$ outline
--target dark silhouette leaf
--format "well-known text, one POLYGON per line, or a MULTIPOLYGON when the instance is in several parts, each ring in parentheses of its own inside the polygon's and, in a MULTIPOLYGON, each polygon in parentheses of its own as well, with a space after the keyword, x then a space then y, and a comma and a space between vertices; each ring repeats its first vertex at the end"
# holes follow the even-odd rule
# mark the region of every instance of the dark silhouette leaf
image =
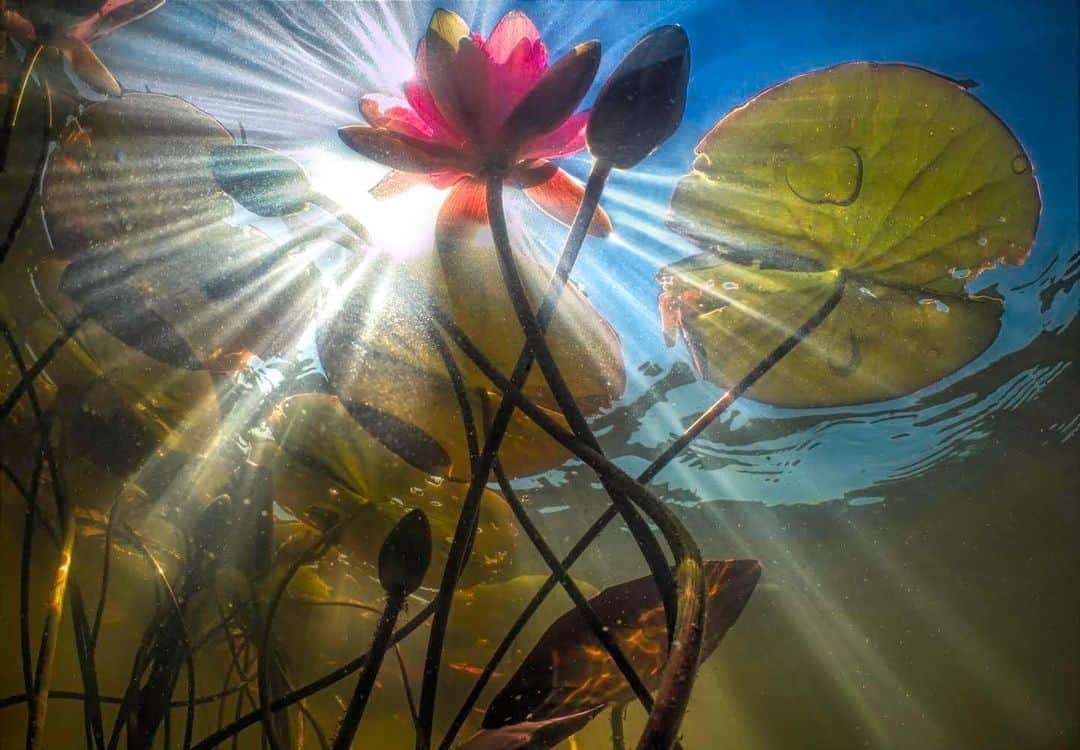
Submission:
POLYGON ((364 404, 348 402, 343 402, 350 415, 381 443, 413 466, 433 475, 444 475, 448 472, 451 462, 449 455, 436 440, 423 430, 388 413, 364 404))
POLYGON ((221 188, 245 208, 260 216, 275 217, 297 213, 306 209, 311 191, 309 180, 302 167, 293 159, 259 146, 237 144, 217 147, 211 153, 210 163, 211 169, 221 188))
POLYGON ((60 289, 82 306, 82 314, 100 325, 119 340, 162 362, 187 369, 200 369, 200 365, 191 347, 169 322, 154 310, 146 296, 139 288, 128 282, 124 264, 108 262, 107 258, 93 257, 71 263, 62 274, 60 289))
MULTIPOLYGON (((492 701, 482 724, 486 729, 569 716, 615 703, 634 700, 633 693, 578 611, 574 609, 563 615, 551 625, 511 679, 492 701)), ((654 580, 649 576, 608 588, 589 602, 634 665, 646 686, 652 691, 657 688, 667 653, 667 633, 664 612, 654 580)), ((704 562, 707 597, 707 615, 702 660, 708 657, 743 610, 760 577, 761 564, 754 560, 725 560, 704 562)))
POLYGON ((527 721, 509 725, 494 729, 484 729, 471 736, 466 742, 459 746, 459 750, 546 750, 557 745, 581 729, 603 709, 602 705, 591 709, 570 715, 557 717, 540 721, 527 721))

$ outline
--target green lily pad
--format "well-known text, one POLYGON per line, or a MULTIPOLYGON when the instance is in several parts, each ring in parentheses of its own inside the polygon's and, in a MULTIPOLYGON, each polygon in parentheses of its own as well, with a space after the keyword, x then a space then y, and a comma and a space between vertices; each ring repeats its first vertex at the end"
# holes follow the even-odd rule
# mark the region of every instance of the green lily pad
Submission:
POLYGON ((657 277, 665 289, 661 299, 669 331, 678 325, 702 375, 726 387, 734 384, 805 321, 842 285, 839 304, 822 324, 748 392, 749 397, 783 406, 804 407, 868 402, 901 396, 937 381, 981 354, 997 336, 1002 310, 998 298, 968 294, 965 284, 996 263, 1022 264, 1031 250, 1041 202, 1029 157, 1008 128, 960 84, 924 69, 898 64, 851 63, 803 75, 768 90, 728 114, 698 143, 693 171, 679 182, 671 202, 670 226, 709 251, 663 269, 657 277))

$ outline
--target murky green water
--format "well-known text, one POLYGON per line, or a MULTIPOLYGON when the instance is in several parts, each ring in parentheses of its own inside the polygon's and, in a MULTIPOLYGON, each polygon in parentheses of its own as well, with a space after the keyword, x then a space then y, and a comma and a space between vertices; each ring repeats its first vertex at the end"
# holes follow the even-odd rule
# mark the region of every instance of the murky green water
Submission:
MULTIPOLYGON (((434 299, 507 377, 525 340, 505 287, 484 201, 491 169, 506 177, 509 236, 535 307, 555 263, 592 162, 582 140, 497 141, 493 126, 454 140, 454 128, 503 101, 470 98, 483 85, 500 94, 518 84, 489 71, 432 86, 434 115, 414 95, 405 123, 428 143, 422 154, 371 140, 355 104, 372 127, 406 118, 384 99, 417 73, 414 53, 435 8, 427 3, 175 1, 91 43, 124 94, 69 39, 95 4, 61 4, 68 42, 48 42, 55 4, 7 2, 39 27, 32 38, 9 16, 2 68, 7 111, 38 42, 45 44, 22 103, 0 184, 0 229, 11 227, 1 268, 0 433, 0 748, 26 746, 33 694, 51 677, 42 747, 330 747, 388 597, 379 577, 379 546, 408 508, 424 509, 431 524, 433 559, 398 623, 417 618, 437 595, 473 470, 462 401, 486 438, 503 389, 456 348, 460 394, 420 307, 434 299), (253 202, 222 174, 221 160, 254 144, 295 160, 304 170, 293 193, 253 202), (63 606, 50 659, 46 605, 58 589, 63 606), (259 708, 307 687, 304 701, 274 715, 259 708), (75 530, 70 567, 60 553, 66 527, 75 530), (39 362, 34 387, 20 371, 39 362), (387 165, 419 176, 388 178, 387 165), (111 585, 99 612, 105 565, 111 585)), ((683 748, 1063 748, 1080 746, 1080 574, 1078 460, 1077 14, 1073 5, 753 7, 696 1, 526 3, 551 59, 594 37, 604 50, 584 105, 602 108, 597 92, 638 37, 661 24, 680 23, 690 38, 690 83, 680 127, 643 163, 613 173, 546 341, 605 454, 634 476, 822 303, 823 324, 647 484, 711 559, 759 559, 764 573, 738 620, 699 670, 680 735, 683 748), (860 59, 915 67, 851 66, 788 99, 751 98, 798 75, 860 59)), ((480 524, 451 611, 432 719, 436 747, 499 641, 549 572, 492 480, 477 496, 480 524)), ((596 473, 518 413, 499 455, 526 512, 559 557, 609 504, 596 473)), ((353 747, 412 748, 431 628, 426 622, 385 656, 353 747)), ((627 524, 616 518, 571 569, 585 597, 649 573, 627 524)), ((550 624, 573 604, 558 587, 514 643, 457 735, 461 746, 550 624)), ((619 630, 638 670, 665 660, 656 597, 653 628, 619 630)), ((603 711, 558 748, 612 748, 611 703, 597 699, 603 711)), ((512 5, 465 2, 452 8, 485 39, 512 5)), ((619 682, 597 642, 585 641, 586 659, 564 671, 619 682)), ((522 389, 560 429, 559 397, 534 373, 522 389)), ((646 716, 627 693, 626 746, 635 746, 646 716)), ((291 162, 260 163, 262 177, 289 183, 291 162)))

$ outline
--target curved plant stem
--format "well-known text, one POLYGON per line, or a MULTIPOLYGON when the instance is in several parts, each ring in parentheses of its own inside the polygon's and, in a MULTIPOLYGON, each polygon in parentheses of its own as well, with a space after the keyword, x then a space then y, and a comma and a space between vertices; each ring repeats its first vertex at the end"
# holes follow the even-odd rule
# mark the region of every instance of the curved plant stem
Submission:
MULTIPOLYGON (((188 695, 183 746, 184 750, 191 747, 195 711, 196 675, 193 651, 193 643, 185 623, 183 606, 163 568, 137 532, 126 523, 124 525, 135 545, 151 564, 166 593, 173 611, 173 616, 176 627, 165 630, 170 636, 179 638, 182 642, 178 644, 166 643, 167 647, 182 649, 184 662, 187 670, 187 689, 188 695)), ((144 718, 138 722, 138 733, 143 743, 138 746, 149 747, 163 713, 155 712, 148 722, 144 718)), ((174 685, 170 679, 168 685, 156 686, 156 681, 152 675, 147 687, 167 690, 169 694, 160 697, 165 709, 169 710, 171 690, 174 685)), ((171 665, 165 664, 164 671, 171 674, 171 665)), ((145 700, 139 709, 148 708, 145 700)))
POLYGON ((290 583, 301 567, 319 556, 329 546, 332 536, 341 528, 339 523, 322 533, 292 562, 274 588, 262 625, 258 645, 259 660, 257 665, 259 706, 265 739, 273 750, 282 750, 283 746, 273 723, 272 696, 270 686, 271 645, 273 626, 278 608, 290 583))
POLYGON ((18 87, 13 97, 9 100, 2 130, 0 130, 0 173, 5 172, 11 137, 20 111, 27 87, 36 64, 44 48, 42 44, 37 44, 27 54, 23 62, 20 72, 18 87))
MULTIPOLYGON (((311 696, 330 686, 339 682, 363 667, 369 656, 365 653, 321 677, 273 701, 270 707, 271 711, 277 712, 311 696)), ((228 725, 212 733, 194 745, 192 750, 210 750, 260 720, 262 712, 257 709, 235 719, 228 725)), ((396 630, 390 640, 391 644, 396 644, 407 637, 431 617, 435 609, 435 602, 430 602, 406 623, 396 630)))
MULTIPOLYGON (((435 307, 429 307, 433 320, 477 367, 503 392, 514 393, 515 405, 539 424, 548 417, 540 410, 527 408, 528 399, 510 389, 511 382, 494 367, 445 312, 435 307)), ((366 653, 271 703, 271 710, 280 711, 339 682, 363 667, 367 657, 366 653)), ((513 639, 558 582, 553 574, 543 584, 497 649, 485 670, 488 680, 494 672, 494 667, 509 649, 513 639)), ((212 733, 193 746, 193 750, 210 750, 258 721, 261 713, 257 710, 237 717, 234 721, 212 733)), ((568 570, 591 543, 618 514, 610 505, 577 542, 561 563, 568 570)), ((411 634, 432 616, 438 600, 429 603, 394 633, 391 642, 396 644, 411 634)), ((809 324, 791 337, 795 342, 785 341, 773 353, 788 351, 815 327, 809 324)), ((839 289, 809 322, 823 320, 839 300, 839 289)), ((546 427, 560 433, 572 444, 575 438, 549 419, 546 427)), ((668 464, 656 461, 645 471, 653 477, 668 464)), ((742 383, 731 390, 743 392, 753 383, 742 383)), ((711 419, 718 418, 724 409, 710 410, 711 419)), ((483 685, 477 685, 469 695, 478 697, 483 685)), ((594 454, 606 464, 611 462, 594 454)), ((733 401, 725 395, 724 400, 733 401)))
MULTIPOLYGON (((498 259, 507 291, 530 350, 574 434, 599 452, 600 447, 560 371, 544 336, 545 331, 532 311, 509 240, 502 201, 503 178, 497 176, 489 179, 486 190, 488 212, 498 259)), ((623 517, 654 578, 664 605, 669 639, 673 636, 676 613, 674 607, 675 589, 668 563, 654 535, 629 502, 610 487, 603 485, 615 506, 623 517)))
MULTIPOLYGON (((194 702, 197 706, 221 701, 245 688, 247 683, 211 694, 197 697, 194 702)), ((83 701, 87 700, 87 695, 83 692, 62 690, 49 690, 49 700, 72 700, 83 701)), ((26 693, 0 698, 0 710, 24 703, 30 699, 26 693)), ((118 705, 124 703, 124 698, 119 696, 110 696, 102 695, 97 698, 103 704, 118 705)), ((189 702, 185 701, 173 701, 169 704, 173 709, 187 706, 189 702)))
MULTIPOLYGON (((470 541, 478 520, 480 498, 489 477, 492 465, 513 413, 513 405, 503 399, 488 430, 478 465, 465 496, 435 603, 436 607, 426 653, 421 688, 416 750, 426 750, 430 748, 441 657, 456 583, 468 554, 470 541)), ((548 285, 537 318, 542 331, 550 323, 598 204, 611 165, 599 162, 594 165, 585 193, 553 277, 548 285)), ((532 362, 532 352, 527 347, 519 357, 510 380, 518 388, 526 381, 532 362)))
POLYGON ((0 404, 0 421, 6 418, 21 397, 31 385, 36 378, 48 365, 60 350, 77 331, 85 320, 81 315, 72 319, 38 357, 0 404))
POLYGON ((406 597, 403 591, 394 591, 389 593, 387 603, 376 630, 369 652, 369 657, 360 675, 332 746, 332 750, 348 750, 351 746, 384 657, 389 646, 395 623, 405 602, 406 597))
POLYGON ((613 750, 625 750, 625 719, 627 703, 620 703, 615 705, 611 709, 610 717, 612 737, 612 744, 613 750))
POLYGON ((39 153, 32 175, 14 218, 8 228, 6 235, 0 244, 0 264, 2 264, 25 222, 34 197, 37 193, 49 152, 49 147, 53 129, 53 107, 51 90, 48 83, 43 82, 42 87, 46 109, 46 116, 44 120, 39 153))
POLYGON ((72 555, 75 539, 75 522, 71 515, 70 508, 66 508, 62 521, 62 540, 59 560, 56 568, 38 655, 35 671, 26 742, 26 750, 38 750, 44 746, 44 733, 51 676, 69 577, 72 555))
POLYGON ((104 750, 105 744, 100 698, 96 667, 90 644, 91 629, 80 587, 72 584, 70 593, 73 629, 75 638, 76 649, 85 695, 83 703, 84 722, 87 728, 88 741, 87 745, 98 750, 104 750))
MULTIPOLYGON (((718 400, 637 477, 639 482, 645 482, 656 476, 674 457, 726 410, 729 406, 825 320, 839 302, 843 292, 842 278, 831 295, 805 323, 772 351, 749 373, 718 400)), ((496 648, 455 718, 455 723, 463 722, 517 637, 557 583, 554 573, 543 583, 496 648)), ((512 386, 443 311, 432 309, 432 314, 436 322, 471 361, 504 393, 512 386)), ((617 515, 614 506, 609 506, 575 544, 561 563, 568 570, 617 515)))

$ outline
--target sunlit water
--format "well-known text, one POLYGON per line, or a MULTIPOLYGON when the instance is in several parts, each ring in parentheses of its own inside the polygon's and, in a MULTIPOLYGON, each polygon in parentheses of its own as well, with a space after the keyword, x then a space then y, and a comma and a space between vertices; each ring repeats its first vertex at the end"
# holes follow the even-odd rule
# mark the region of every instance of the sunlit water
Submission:
MULTIPOLYGON (((640 34, 660 23, 680 23, 691 36, 693 59, 687 115, 675 136, 636 170, 614 176, 602 202, 618 230, 615 239, 588 242, 574 276, 622 338, 629 380, 626 397, 594 424, 605 448, 630 473, 639 471, 723 390, 694 377, 684 347, 664 348, 656 305, 656 269, 696 250, 662 224, 668 196, 690 163, 693 145, 718 118, 762 89, 802 72, 849 60, 904 61, 982 83, 974 93, 1005 121, 1030 153, 1044 201, 1037 242, 1025 266, 994 269, 977 279, 975 288, 995 288, 1005 299, 1004 329, 990 349, 949 378, 903 399, 855 407, 791 411, 742 400, 653 482, 696 536, 706 556, 762 559, 766 573, 744 615, 701 673, 684 729, 684 748, 1065 748, 1080 742, 1080 559, 1076 497, 1080 414, 1076 354, 1080 350, 1077 158, 1077 11, 1074 3, 990 4, 893 3, 879 8, 730 4, 702 2, 527 3, 528 9, 553 51, 595 36, 605 45, 601 79, 640 34)), ((393 92, 412 73, 412 54, 432 9, 426 3, 169 2, 165 8, 95 46, 126 87, 184 96, 254 143, 282 150, 306 164, 315 185, 360 217, 380 245, 403 257, 427 251, 441 195, 427 188, 378 205, 366 192, 385 170, 345 149, 336 128, 357 121, 356 98, 367 91, 393 92)), ((592 472, 576 462, 517 484, 555 549, 564 550, 607 501, 592 472)), ((646 573, 625 529, 612 528, 574 572, 598 587, 646 573)), ((489 29, 510 5, 468 5, 456 8, 476 29, 489 29)), ((559 226, 540 218, 528 226, 541 254, 557 249, 559 226)), ((598 720, 575 739, 581 748, 609 747, 607 722, 598 720)), ((18 743, 23 716, 0 712, 0 741, 18 743)), ((375 703, 372 728, 409 720, 375 703)), ((589 163, 583 155, 566 161, 568 170, 583 178, 589 163)), ((75 709, 55 708, 56 721, 82 722, 75 709)), ((58 676, 58 687, 76 686, 77 672, 58 676)), ((7 662, 3 685, 21 683, 7 662)), ((525 211, 511 211, 520 233, 525 211)), ((642 722, 631 710, 630 736, 642 722)))

